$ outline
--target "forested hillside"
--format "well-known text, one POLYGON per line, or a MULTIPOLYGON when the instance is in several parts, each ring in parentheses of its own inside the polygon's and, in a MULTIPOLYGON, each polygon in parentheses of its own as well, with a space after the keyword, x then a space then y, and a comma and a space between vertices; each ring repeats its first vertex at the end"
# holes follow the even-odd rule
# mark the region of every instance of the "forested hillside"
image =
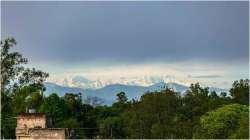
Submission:
MULTIPOLYGON (((23 66, 29 62, 20 53, 9 50, 16 44, 15 39, 11 38, 1 42, 1 130, 1 138, 15 138, 16 116, 20 113, 26 112, 26 108, 34 108, 41 113, 45 113, 52 119, 53 127, 67 128, 74 130, 75 134, 73 138, 103 138, 108 139, 117 138, 162 138, 166 138, 170 139, 175 138, 183 138, 187 139, 196 138, 212 138, 210 139, 220 138, 224 139, 231 138, 240 138, 249 139, 249 79, 244 79, 236 80, 232 85, 229 96, 225 93, 210 92, 207 87, 201 87, 199 83, 191 84, 185 96, 180 96, 180 94, 172 90, 167 88, 160 91, 151 92, 147 92, 141 96, 139 100, 128 100, 126 93, 122 91, 117 93, 116 102, 110 106, 106 106, 95 104, 87 104, 82 99, 83 93, 76 94, 68 93, 61 97, 56 93, 52 93, 45 97, 43 94, 45 90, 43 83, 49 74, 33 68, 27 68, 23 66)), ((90 99, 92 103, 98 102, 97 99, 90 99)))

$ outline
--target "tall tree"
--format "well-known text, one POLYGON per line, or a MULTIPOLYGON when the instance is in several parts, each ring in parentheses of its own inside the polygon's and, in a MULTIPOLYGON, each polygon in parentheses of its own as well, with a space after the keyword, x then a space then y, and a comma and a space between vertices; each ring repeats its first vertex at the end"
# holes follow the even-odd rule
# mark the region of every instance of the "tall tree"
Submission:
POLYGON ((126 103, 128 99, 127 98, 125 92, 121 92, 117 94, 117 102, 122 103, 126 103))
POLYGON ((23 66, 25 64, 27 64, 28 60, 22 56, 19 52, 13 52, 9 50, 16 45, 16 42, 14 38, 9 38, 0 42, 1 48, 1 93, 5 93, 8 91, 17 89, 20 87, 26 86, 31 84, 36 85, 42 89, 42 84, 49 75, 46 73, 39 70, 35 70, 35 68, 30 69, 23 66))
POLYGON ((44 99, 40 107, 39 108, 39 112, 46 113, 46 116, 47 114, 49 118, 50 117, 52 121, 52 125, 55 127, 57 127, 60 122, 65 118, 66 114, 66 109, 64 108, 66 108, 64 100, 60 98, 57 94, 54 93, 49 96, 44 98, 44 99))
MULTIPOLYGON (((8 38, 0 42, 1 56, 0 62, 1 64, 1 102, 2 124, 2 128, 7 128, 1 131, 3 135, 0 137, 14 138, 8 136, 14 136, 13 134, 9 134, 7 133, 14 132, 14 126, 16 125, 11 125, 10 123, 14 123, 13 121, 9 123, 6 121, 3 120, 8 120, 15 117, 15 114, 11 105, 12 101, 12 96, 15 96, 15 93, 20 89, 27 86, 31 85, 41 91, 45 89, 43 85, 43 83, 48 76, 50 76, 46 73, 41 71, 34 70, 36 69, 30 69, 26 68, 22 65, 27 64, 28 60, 22 56, 19 52, 15 52, 11 51, 11 48, 15 46, 16 42, 14 38, 8 38)), ((36 93, 38 92, 34 92, 34 95, 31 95, 32 100, 31 101, 31 105, 36 105, 36 103, 32 101, 37 99, 40 100, 39 98, 39 94, 36 93)))
POLYGON ((78 116, 81 110, 81 96, 80 98, 79 94, 67 93, 63 96, 65 97, 63 98, 65 102, 66 106, 68 112, 67 113, 68 116, 78 116))
POLYGON ((175 91, 169 89, 165 89, 160 92, 157 92, 147 93, 142 96, 140 101, 130 105, 130 107, 128 111, 124 112, 123 117, 126 125, 125 129, 128 136, 129 134, 131 138, 174 138, 174 128, 172 127, 175 123, 175 119, 177 112, 179 105, 180 107, 179 97, 175 91))
POLYGON ((231 90, 230 88, 230 92, 234 102, 242 104, 249 105, 249 79, 244 79, 246 80, 240 79, 239 81, 235 81, 233 84, 231 90))
POLYGON ((42 96, 37 88, 32 86, 26 86, 19 89, 12 95, 12 102, 11 100, 13 110, 15 114, 16 115, 20 113, 25 113, 27 108, 38 108, 38 106, 42 103, 42 99, 44 97, 42 96))
POLYGON ((28 62, 26 58, 23 58, 23 57, 20 53, 16 52, 10 52, 10 48, 12 48, 15 44, 16 46, 16 42, 14 38, 9 38, 0 42, 1 48, 1 93, 5 93, 10 86, 7 86, 11 83, 10 82, 15 80, 17 76, 21 75, 19 74, 24 70, 24 66, 23 68, 22 64, 26 64, 28 62))

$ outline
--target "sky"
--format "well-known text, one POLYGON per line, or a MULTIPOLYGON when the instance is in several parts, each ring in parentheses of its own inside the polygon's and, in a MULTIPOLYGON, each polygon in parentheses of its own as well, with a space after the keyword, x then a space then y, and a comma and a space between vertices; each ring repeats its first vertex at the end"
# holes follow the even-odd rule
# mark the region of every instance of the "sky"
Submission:
POLYGON ((28 67, 35 67, 50 73, 51 78, 49 80, 53 81, 53 78, 61 78, 71 75, 80 75, 92 79, 102 79, 124 77, 169 75, 188 82, 194 82, 198 81, 208 85, 229 88, 234 80, 242 78, 248 78, 249 74, 249 21, 248 2, 231 2, 227 1, 221 2, 198 2, 96 2, 57 2, 46 1, 42 2, 1 2, 1 39, 8 37, 14 37, 18 43, 14 50, 20 52, 29 59, 28 67))

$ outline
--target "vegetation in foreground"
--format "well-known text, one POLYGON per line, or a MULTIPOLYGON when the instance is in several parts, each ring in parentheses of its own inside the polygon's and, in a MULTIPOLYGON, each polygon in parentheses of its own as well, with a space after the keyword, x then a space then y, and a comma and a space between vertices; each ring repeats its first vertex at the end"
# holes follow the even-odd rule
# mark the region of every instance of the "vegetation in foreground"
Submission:
POLYGON ((11 52, 8 50, 16 44, 15 40, 11 38, 1 42, 1 129, 1 138, 15 138, 16 117, 19 113, 26 112, 26 107, 35 108, 40 112, 45 113, 51 117, 54 127, 60 127, 71 128, 75 130, 75 138, 188 138, 209 138, 213 139, 217 138, 221 138, 225 139, 230 138, 249 138, 249 80, 247 79, 234 82, 230 91, 230 96, 226 96, 226 93, 209 92, 207 88, 201 87, 198 83, 190 85, 190 88, 185 96, 180 96, 180 94, 170 89, 166 89, 156 92, 145 93, 140 100, 134 100, 128 101, 125 93, 121 92, 117 94, 117 101, 110 106, 96 105, 86 104, 82 99, 81 93, 77 94, 70 93, 66 93, 64 97, 59 97, 55 92, 47 97, 43 96, 44 87, 43 83, 49 74, 35 69, 29 69, 22 66, 27 63, 27 59, 17 52, 11 52))

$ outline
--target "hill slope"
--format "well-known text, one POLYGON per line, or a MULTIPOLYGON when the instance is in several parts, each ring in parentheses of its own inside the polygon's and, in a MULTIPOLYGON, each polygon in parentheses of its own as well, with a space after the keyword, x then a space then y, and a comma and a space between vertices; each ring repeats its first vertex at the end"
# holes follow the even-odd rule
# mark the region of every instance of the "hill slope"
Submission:
MULTIPOLYGON (((60 96, 64 96, 65 93, 79 93, 79 92, 83 94, 83 98, 85 98, 88 96, 101 98, 104 102, 104 104, 112 104, 116 99, 116 94, 122 91, 125 92, 129 100, 134 99, 140 99, 140 98, 144 93, 152 91, 158 91, 164 88, 171 88, 178 92, 182 94, 188 89, 188 87, 180 84, 174 83, 167 83, 162 82, 146 87, 143 86, 129 85, 115 84, 106 86, 102 88, 96 89, 86 89, 70 87, 60 86, 56 84, 52 83, 45 83, 46 89, 45 93, 43 93, 47 96, 51 94, 52 93, 56 93, 60 96)), ((217 92, 225 92, 226 90, 221 89, 212 87, 211 89, 216 91, 217 92)))

